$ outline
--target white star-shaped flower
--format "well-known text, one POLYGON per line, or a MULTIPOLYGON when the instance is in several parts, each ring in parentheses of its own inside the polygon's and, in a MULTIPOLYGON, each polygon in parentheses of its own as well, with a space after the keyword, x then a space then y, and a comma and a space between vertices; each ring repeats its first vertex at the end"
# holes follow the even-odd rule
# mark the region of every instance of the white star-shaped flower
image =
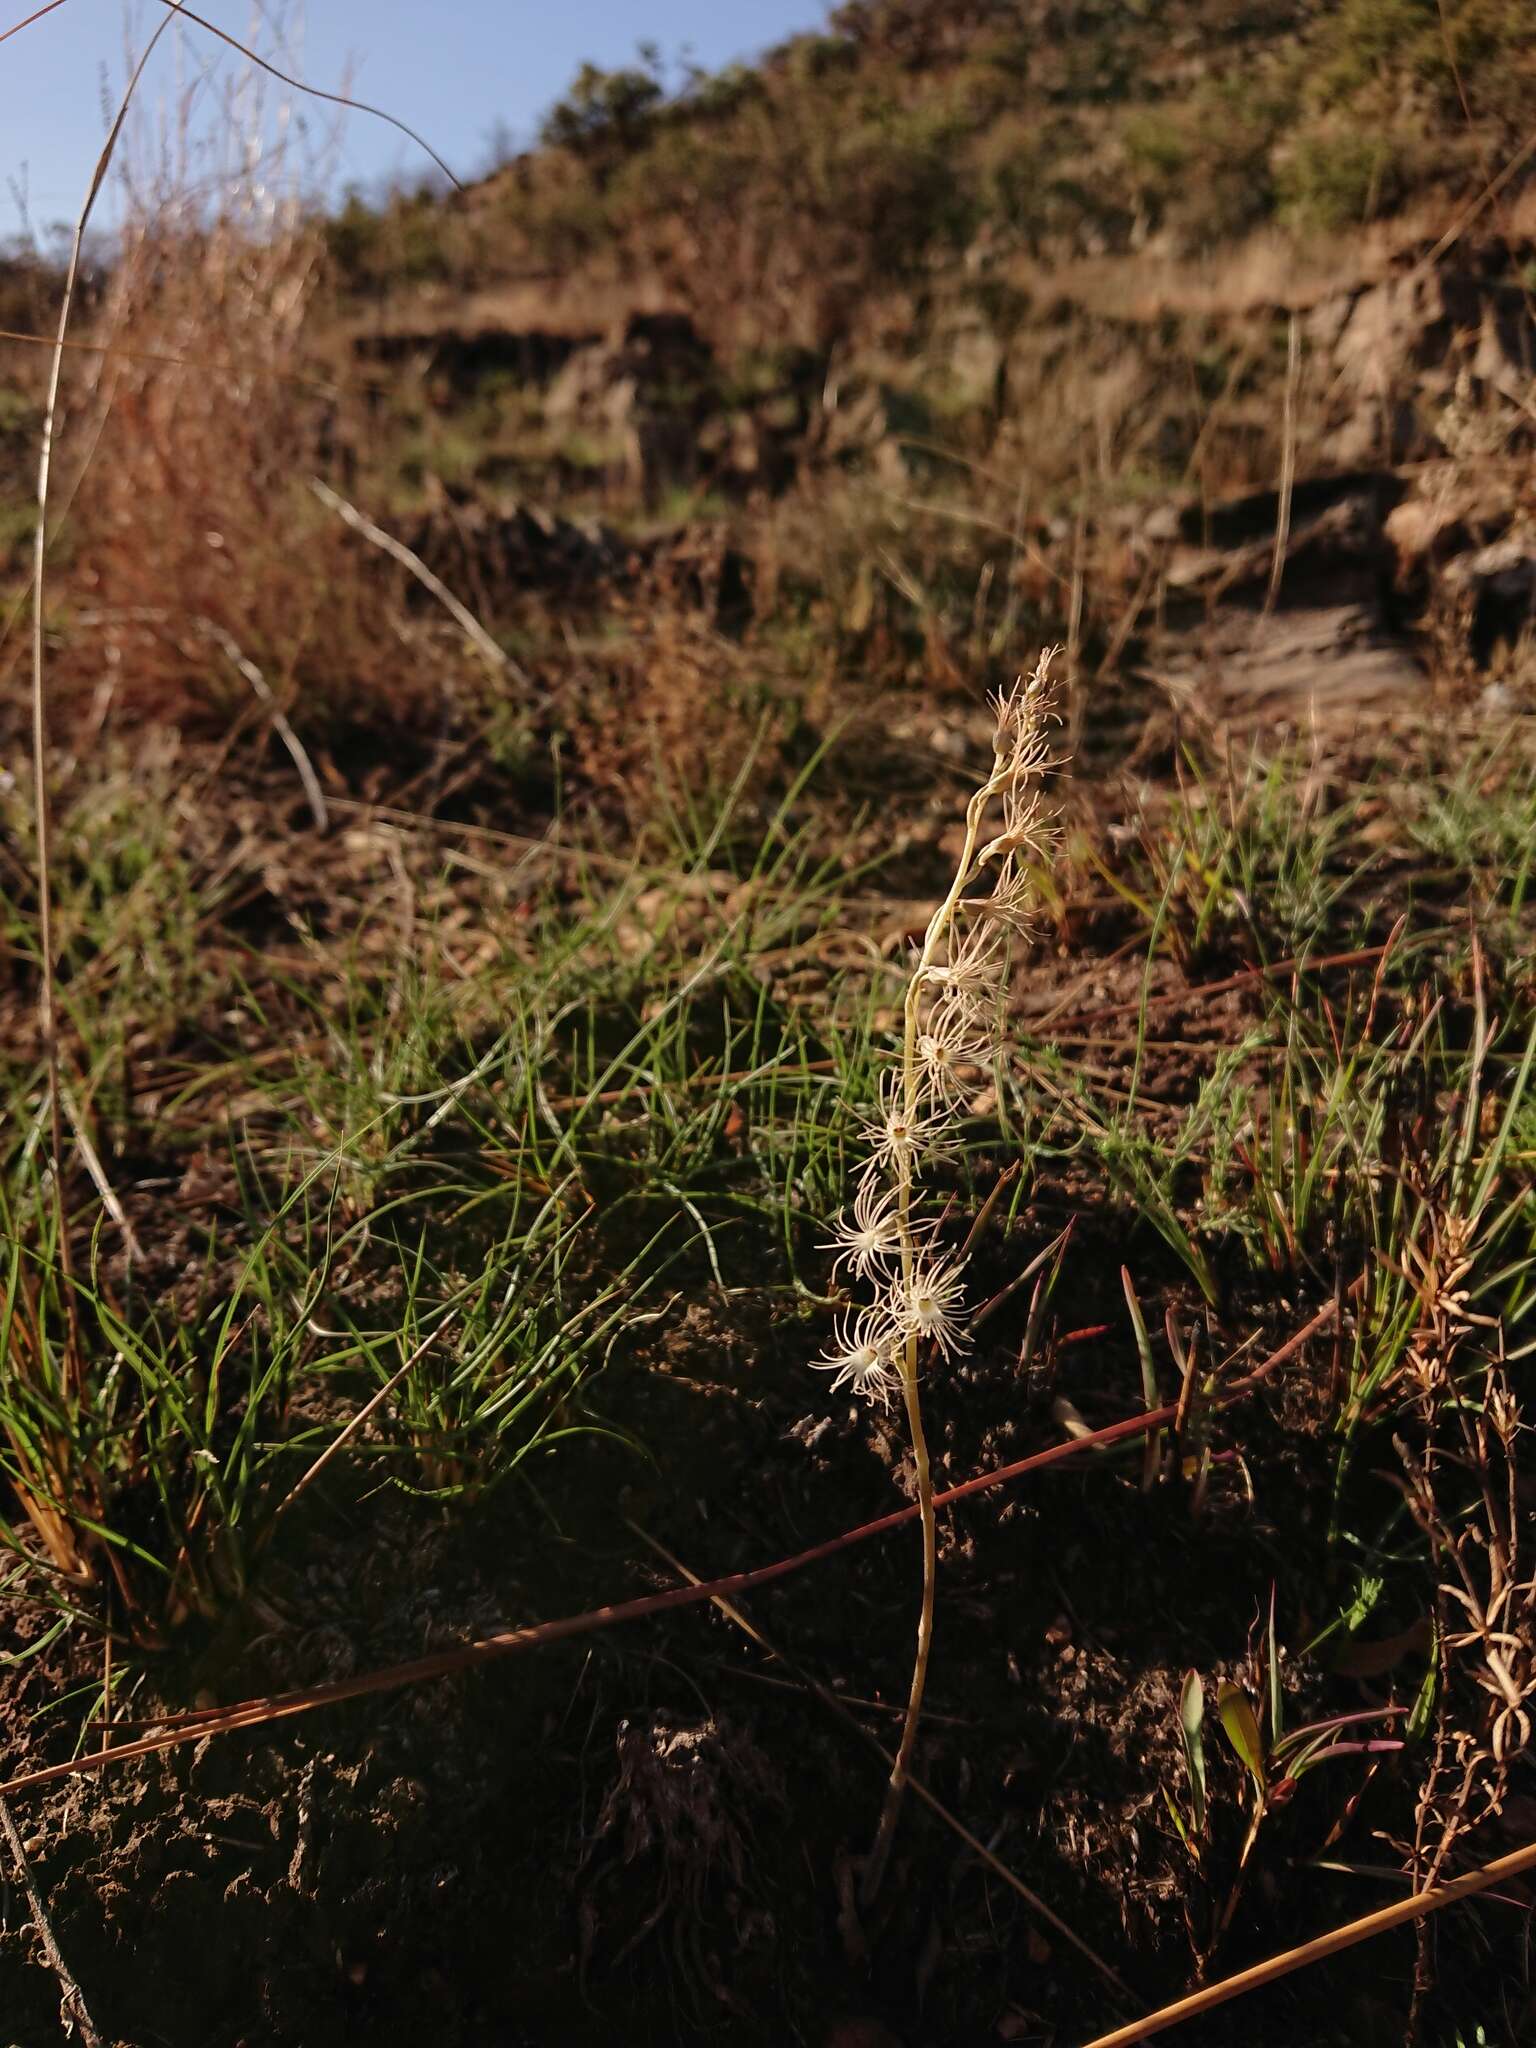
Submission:
POLYGON ((891 1319, 903 1335, 916 1336, 921 1342, 931 1342, 947 1358, 970 1341, 963 1325, 964 1290, 959 1259, 919 1261, 910 1278, 894 1281, 888 1303, 891 1319))
POLYGON ((836 1251, 834 1270, 845 1266, 862 1279, 879 1277, 885 1264, 899 1258, 902 1246, 898 1190, 871 1179, 860 1183, 850 1212, 844 1212, 833 1226, 833 1236, 827 1247, 836 1251))
POLYGON ((836 1330, 833 1348, 813 1365, 813 1369, 834 1373, 831 1385, 833 1392, 846 1385, 854 1395, 885 1407, 900 1382, 896 1360, 901 1334, 889 1317, 878 1309, 866 1309, 853 1316, 843 1317, 836 1330))
POLYGON ((864 1172, 911 1174, 920 1159, 942 1156, 951 1146, 945 1129, 949 1121, 947 1108, 935 1109, 925 1106, 920 1098, 909 1103, 902 1073, 892 1068, 882 1077, 880 1116, 866 1121, 866 1133, 872 1150, 864 1172))

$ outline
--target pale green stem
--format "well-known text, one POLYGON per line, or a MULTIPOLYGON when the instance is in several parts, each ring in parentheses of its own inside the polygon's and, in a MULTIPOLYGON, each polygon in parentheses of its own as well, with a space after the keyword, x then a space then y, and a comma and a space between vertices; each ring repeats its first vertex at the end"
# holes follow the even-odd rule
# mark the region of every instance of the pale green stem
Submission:
MULTIPOLYGON (((902 1388, 914 1456, 923 1550, 922 1594, 908 1704, 875 1841, 865 1864, 860 1887, 862 1904, 869 1906, 881 1887, 898 1821, 920 1718, 932 1640, 936 1590, 936 1525, 931 1468, 920 1403, 917 1336, 911 1333, 906 1340, 902 1363, 902 1388)), ((973 863, 983 815, 998 785, 995 773, 967 806, 965 840, 950 892, 930 921, 904 1003, 903 1100, 908 1118, 916 1116, 920 1086, 916 1051, 920 1001, 926 976, 949 932, 963 891, 974 880, 973 863)), ((898 1210, 903 1280, 909 1286, 913 1275, 915 1251, 910 1219, 914 1185, 913 1158, 908 1151, 897 1158, 898 1210)))

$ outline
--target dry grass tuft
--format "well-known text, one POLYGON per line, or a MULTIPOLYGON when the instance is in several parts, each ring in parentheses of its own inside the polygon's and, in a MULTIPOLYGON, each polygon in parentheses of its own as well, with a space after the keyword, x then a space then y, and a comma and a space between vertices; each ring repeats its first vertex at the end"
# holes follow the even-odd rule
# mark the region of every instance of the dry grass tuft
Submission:
POLYGON ((295 214, 265 225, 227 218, 204 227, 150 219, 129 229, 98 323, 112 349, 91 381, 96 430, 75 508, 73 559, 83 615, 66 664, 76 680, 88 674, 99 691, 96 711, 179 720, 252 707, 252 693, 227 650, 234 648, 262 673, 276 699, 296 714, 309 714, 341 686, 362 683, 374 661, 378 572, 302 494, 302 481, 324 454, 327 404, 309 379, 307 319, 321 256, 318 239, 295 214))

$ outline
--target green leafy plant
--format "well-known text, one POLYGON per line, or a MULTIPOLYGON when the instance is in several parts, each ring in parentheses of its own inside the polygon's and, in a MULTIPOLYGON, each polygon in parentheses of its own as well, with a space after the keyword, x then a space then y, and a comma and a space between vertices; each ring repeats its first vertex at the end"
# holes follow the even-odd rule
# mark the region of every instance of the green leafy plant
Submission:
MULTIPOLYGON (((1330 1717, 1269 1737, 1249 1694, 1233 1680, 1221 1679, 1216 1690, 1217 1717, 1228 1746, 1245 1771, 1247 1819, 1237 1861, 1239 1881, 1248 1864, 1266 1818, 1291 1799, 1302 1779, 1317 1766, 1333 1760, 1394 1754, 1422 1738, 1428 1721, 1423 1692, 1412 1709, 1395 1706, 1330 1717), (1366 1732, 1402 1719, 1402 1735, 1366 1732)), ((1164 1803, 1182 1844, 1198 1870, 1205 1872, 1211 1823, 1204 1740, 1205 1702, 1203 1683, 1197 1671, 1186 1672, 1179 1694, 1179 1732, 1185 1760, 1185 1787, 1182 1801, 1165 1782, 1161 1788, 1164 1803)), ((1238 1894, 1235 1886, 1219 1919, 1222 1927, 1230 1920, 1238 1894)))
POLYGON ((1186 1766, 1186 1801, 1182 1806, 1165 1782, 1161 1788, 1165 1804, 1185 1847, 1198 1869, 1202 1864, 1208 1817, 1208 1807, 1204 1739, 1204 1687, 1198 1671, 1191 1669, 1184 1674, 1179 1697, 1179 1721, 1186 1766))

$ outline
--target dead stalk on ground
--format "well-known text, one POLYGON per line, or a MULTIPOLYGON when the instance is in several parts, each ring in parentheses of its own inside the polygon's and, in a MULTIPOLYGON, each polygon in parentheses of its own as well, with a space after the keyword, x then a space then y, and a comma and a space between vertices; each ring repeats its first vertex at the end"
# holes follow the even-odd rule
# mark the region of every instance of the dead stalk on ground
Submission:
POLYGON ((1086 2048, 1127 2048, 1238 1997, 1385 1932, 1414 1921, 1422 1922, 1430 1915, 1459 1900, 1476 1895, 1536 1867, 1536 1844, 1531 1844, 1433 1890, 1420 1891, 1168 2005, 1124 2027, 1095 2038, 1086 2048))

